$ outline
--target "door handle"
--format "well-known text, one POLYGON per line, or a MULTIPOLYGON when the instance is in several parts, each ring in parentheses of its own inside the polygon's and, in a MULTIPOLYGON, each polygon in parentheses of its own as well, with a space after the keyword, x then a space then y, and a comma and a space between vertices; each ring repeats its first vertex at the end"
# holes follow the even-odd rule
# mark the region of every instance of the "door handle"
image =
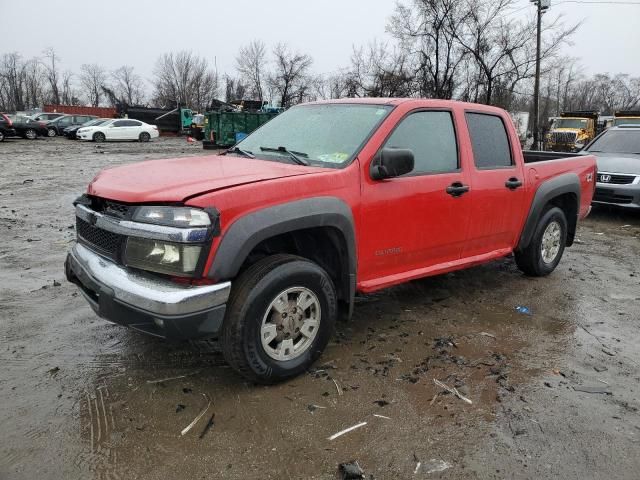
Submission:
POLYGON ((446 188, 446 193, 454 197, 458 197, 469 191, 470 187, 467 185, 465 185, 460 182, 455 182, 446 188))
POLYGON ((515 177, 511 177, 505 182, 505 186, 511 190, 515 190, 523 185, 522 181, 515 177))

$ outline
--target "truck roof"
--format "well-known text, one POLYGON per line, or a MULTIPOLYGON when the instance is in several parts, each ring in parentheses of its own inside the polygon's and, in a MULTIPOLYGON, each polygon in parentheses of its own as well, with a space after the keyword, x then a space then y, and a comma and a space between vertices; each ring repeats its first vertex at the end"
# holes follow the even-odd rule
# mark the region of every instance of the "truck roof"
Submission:
POLYGON ((374 97, 363 97, 361 98, 347 98, 324 100, 320 100, 303 104, 304 105, 331 104, 354 104, 377 105, 390 105, 395 106, 410 103, 415 103, 416 107, 451 107, 463 105, 466 110, 474 110, 497 113, 506 112, 501 108, 487 105, 453 100, 430 99, 422 98, 396 98, 374 97))

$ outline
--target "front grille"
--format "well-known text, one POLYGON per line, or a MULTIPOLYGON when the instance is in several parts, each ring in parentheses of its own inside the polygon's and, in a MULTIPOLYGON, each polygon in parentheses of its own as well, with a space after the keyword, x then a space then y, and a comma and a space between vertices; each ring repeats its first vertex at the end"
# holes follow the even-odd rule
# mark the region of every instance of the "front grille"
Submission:
POLYGON ((567 144, 571 144, 575 143, 576 138, 577 134, 574 132, 551 132, 551 138, 553 143, 567 144))
POLYGON ((130 209, 130 205, 127 205, 106 200, 104 204, 103 210, 106 215, 110 215, 115 216, 121 218, 126 218, 130 209))
POLYGON ((624 184, 632 184, 636 177, 632 175, 610 174, 602 173, 598 173, 597 182, 623 185, 624 184))
POLYGON ((76 226, 78 239, 84 243, 90 248, 96 250, 100 253, 118 261, 126 237, 122 235, 110 232, 96 227, 81 219, 76 217, 76 226))
POLYGON ((611 203, 624 204, 630 204, 633 200, 633 196, 621 195, 617 194, 612 190, 600 188, 596 188, 593 200, 599 202, 611 203))

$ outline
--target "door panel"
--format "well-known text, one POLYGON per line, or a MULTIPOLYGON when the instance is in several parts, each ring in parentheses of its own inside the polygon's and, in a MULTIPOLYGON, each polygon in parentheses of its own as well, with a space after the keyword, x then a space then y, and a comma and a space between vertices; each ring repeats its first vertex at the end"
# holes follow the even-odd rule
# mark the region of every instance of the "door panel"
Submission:
POLYGON ((474 172, 472 176, 471 207, 471 221, 469 225, 468 238, 462 257, 470 257, 508 248, 513 248, 516 242, 525 208, 525 182, 521 165, 516 164, 514 160, 517 153, 509 141, 504 119, 499 116, 467 112, 465 116, 468 126, 473 155, 474 172))
POLYGON ((362 235, 360 239, 360 279, 365 282, 378 278, 402 274, 415 270, 459 260, 465 242, 471 202, 468 192, 458 196, 447 193, 447 188, 457 182, 468 186, 467 172, 460 167, 451 111, 419 111, 408 114, 384 143, 384 148, 410 148, 415 156, 415 171, 406 176, 374 182, 369 176, 363 181, 362 202, 362 235))

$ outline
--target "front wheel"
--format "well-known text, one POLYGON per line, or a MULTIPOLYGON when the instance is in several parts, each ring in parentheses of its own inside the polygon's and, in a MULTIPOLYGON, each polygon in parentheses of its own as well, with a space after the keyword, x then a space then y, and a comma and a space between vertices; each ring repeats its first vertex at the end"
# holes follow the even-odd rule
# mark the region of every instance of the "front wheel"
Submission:
POLYGON ((94 142, 99 143, 103 142, 107 139, 106 138, 103 132, 96 132, 93 136, 93 140, 94 142))
POLYGON ((48 137, 55 137, 57 135, 57 131, 53 128, 49 128, 48 127, 47 132, 48 137))
POLYGON ((3 142, 5 138, 4 132, 0 131, 0 142, 3 142))
POLYGON ((559 207, 551 207, 542 214, 529 245, 521 251, 515 253, 516 262, 521 271, 530 276, 544 276, 550 274, 556 267, 562 257, 566 243, 567 235, 567 221, 564 213, 559 207))
POLYGON ((33 129, 27 129, 24 134, 24 136, 26 139, 33 140, 37 138, 37 132, 33 129))
POLYGON ((150 138, 150 134, 146 132, 142 132, 139 136, 139 141, 144 143, 149 142, 150 138))
POLYGON ((316 264, 303 258, 291 255, 272 255, 258 262, 242 273, 234 285, 227 308, 222 334, 222 346, 225 359, 235 370, 248 379, 257 383, 270 384, 291 378, 305 371, 321 354, 330 339, 337 316, 337 300, 334 285, 326 271, 316 264))

